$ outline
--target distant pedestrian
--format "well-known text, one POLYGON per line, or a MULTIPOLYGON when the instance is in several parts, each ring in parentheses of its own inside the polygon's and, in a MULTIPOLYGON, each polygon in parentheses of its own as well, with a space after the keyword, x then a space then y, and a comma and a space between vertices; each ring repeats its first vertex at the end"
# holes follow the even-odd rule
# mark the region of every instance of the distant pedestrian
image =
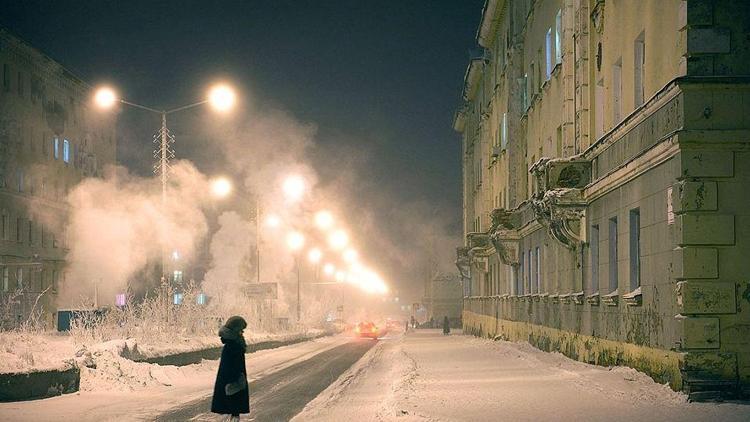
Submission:
POLYGON ((407 320, 405 324, 405 329, 404 331, 405 333, 408 332, 409 326, 409 321, 407 320))
POLYGON ((412 328, 416 328, 417 326, 416 320, 414 316, 411 316, 411 324, 412 328))
POLYGON ((239 421, 239 415, 249 413, 249 391, 247 380, 245 361, 246 343, 242 333, 247 326, 246 320, 239 316, 231 316, 219 331, 219 335, 224 346, 223 347, 213 394, 211 409, 212 413, 231 415, 228 421, 239 421))
POLYGON ((447 316, 445 316, 443 322, 443 334, 445 335, 449 335, 450 333, 450 324, 449 320, 447 316))

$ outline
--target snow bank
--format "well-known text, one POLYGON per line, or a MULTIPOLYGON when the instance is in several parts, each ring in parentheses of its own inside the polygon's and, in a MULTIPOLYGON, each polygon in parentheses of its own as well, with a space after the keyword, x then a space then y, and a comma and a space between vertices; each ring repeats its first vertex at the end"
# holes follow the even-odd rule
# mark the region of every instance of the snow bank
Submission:
POLYGON ((67 336, 46 333, 40 334, 13 331, 11 332, 0 332, 0 373, 26 373, 47 370, 68 369, 73 365, 74 347, 67 336))

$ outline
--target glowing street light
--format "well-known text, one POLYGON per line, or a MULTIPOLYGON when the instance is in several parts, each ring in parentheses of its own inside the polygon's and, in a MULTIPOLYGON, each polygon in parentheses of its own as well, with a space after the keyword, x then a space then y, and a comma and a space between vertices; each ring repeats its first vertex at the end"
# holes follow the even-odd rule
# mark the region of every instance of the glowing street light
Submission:
POLYGON ((338 282, 342 282, 346 280, 346 273, 343 271, 340 270, 335 272, 335 280, 338 282))
POLYGON ((349 238, 346 232, 342 230, 336 230, 329 236, 328 240, 331 247, 336 250, 340 250, 346 247, 349 241, 349 238))
POLYGON ((222 84, 214 86, 209 92, 208 99, 209 104, 216 110, 220 112, 225 112, 230 110, 234 105, 236 100, 234 91, 229 86, 222 84))
POLYGON ((288 234, 286 239, 288 248, 294 252, 298 251, 304 246, 305 242, 305 238, 303 234, 297 231, 293 231, 288 234))
POLYGON ((291 175, 286 178, 283 183, 282 186, 283 191, 287 199, 293 202, 299 201, 304 194, 306 187, 305 180, 301 176, 297 175, 291 175))
POLYGON ((316 213, 314 218, 316 226, 322 230, 326 230, 332 227, 333 223, 333 217, 331 213, 325 210, 323 210, 316 213))
POLYGON ((100 87, 96 92, 94 96, 94 101, 97 106, 104 109, 108 109, 112 107, 118 100, 117 96, 115 92, 112 88, 108 87, 100 87))
POLYGON ((269 214, 266 218, 266 223, 269 227, 274 228, 278 228, 281 224, 281 220, 279 216, 274 214, 269 214))
POLYGON ((334 274, 335 272, 335 267, 334 265, 330 263, 326 263, 323 267, 323 272, 328 276, 330 276, 334 274))
POLYGON ((345 251, 343 255, 344 260, 349 263, 353 263, 357 261, 358 257, 358 252, 355 250, 350 248, 345 251))
POLYGON ((212 195, 218 198, 224 198, 228 196, 231 192, 233 188, 231 181, 225 177, 219 177, 214 179, 210 183, 210 187, 212 195))
POLYGON ((316 248, 312 248, 308 253, 308 258, 310 262, 315 264, 319 263, 322 257, 322 253, 320 249, 316 248))

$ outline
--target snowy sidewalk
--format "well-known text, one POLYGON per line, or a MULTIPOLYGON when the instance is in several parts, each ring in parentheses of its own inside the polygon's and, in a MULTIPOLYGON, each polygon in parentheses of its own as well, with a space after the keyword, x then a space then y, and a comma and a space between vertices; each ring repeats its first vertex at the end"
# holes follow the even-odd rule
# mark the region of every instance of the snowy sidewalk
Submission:
POLYGON ((585 420, 704 421, 708 420, 743 421, 750 420, 750 405, 726 403, 687 403, 685 396, 655 382, 647 376, 632 369, 623 367, 605 368, 573 361, 558 353, 545 353, 527 344, 493 341, 455 334, 445 337, 437 330, 416 330, 402 336, 384 339, 359 362, 306 407, 294 420, 298 421, 321 420, 369 420, 492 421, 585 420))

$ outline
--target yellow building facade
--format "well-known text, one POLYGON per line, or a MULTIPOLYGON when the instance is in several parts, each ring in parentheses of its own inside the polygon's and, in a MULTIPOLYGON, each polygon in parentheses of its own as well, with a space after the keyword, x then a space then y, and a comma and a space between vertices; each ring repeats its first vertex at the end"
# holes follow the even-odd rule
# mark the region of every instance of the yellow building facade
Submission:
POLYGON ((464 227, 466 242, 458 251, 457 263, 467 279, 463 318, 465 330, 479 335, 527 341, 545 350, 557 350, 579 360, 606 365, 620 364, 634 367, 697 397, 746 391, 750 385, 750 339, 742 333, 750 326, 750 266, 742 257, 750 252, 749 171, 742 165, 750 156, 750 49, 744 24, 750 19, 750 4, 727 1, 669 0, 487 0, 477 34, 477 47, 466 70, 462 105, 454 118, 454 127, 462 136, 464 227))

